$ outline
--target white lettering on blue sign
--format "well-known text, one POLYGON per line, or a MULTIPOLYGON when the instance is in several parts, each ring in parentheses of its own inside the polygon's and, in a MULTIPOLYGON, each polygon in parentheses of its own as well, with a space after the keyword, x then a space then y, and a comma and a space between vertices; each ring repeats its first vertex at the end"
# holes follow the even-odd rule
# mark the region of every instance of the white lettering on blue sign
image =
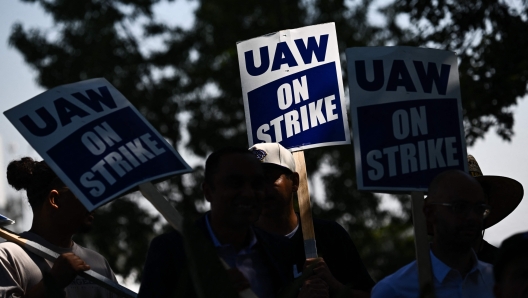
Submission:
MULTIPOLYGON (((426 70, 422 61, 413 61, 413 68, 408 68, 403 60, 393 60, 391 68, 385 88, 386 91, 395 91, 400 87, 404 88, 406 92, 417 92, 416 83, 419 83, 424 93, 433 93, 433 86, 434 84, 439 95, 446 95, 451 66, 446 64, 442 64, 439 71, 435 63, 429 62, 426 70), (414 70, 420 82, 413 82, 409 69, 414 70)), ((366 60, 357 60, 355 63, 356 79, 359 87, 366 91, 374 92, 382 89, 385 84, 385 75, 384 71, 383 60, 372 60, 373 70, 373 78, 367 78, 366 64, 366 60)))
POLYGON ((408 137, 412 128, 412 136, 425 135, 428 133, 427 128, 427 120, 425 110, 425 106, 422 106, 418 109, 414 108, 410 108, 411 120, 409 124, 409 116, 407 112, 403 109, 398 110, 394 112, 392 117, 393 127, 393 133, 395 138, 399 140, 404 139, 408 137), (412 127, 410 130, 410 126, 412 127))
POLYGON ((306 76, 302 76, 300 81, 297 79, 293 80, 293 93, 292 90, 291 85, 287 83, 283 84, 279 87, 277 91, 278 105, 281 110, 284 110, 290 107, 294 100, 296 104, 300 103, 302 98, 303 101, 309 99, 308 85, 307 83, 306 76))
MULTIPOLYGON (((167 151, 158 145, 158 141, 152 140, 151 133, 147 133, 121 146, 114 151, 107 154, 91 168, 91 170, 81 175, 80 180, 81 185, 90 190, 90 194, 95 197, 102 195, 106 189, 105 184, 113 185, 117 181, 115 176, 123 177, 137 167, 151 159, 167 151), (98 173, 103 179, 96 179, 98 173)), ((99 155, 106 151, 107 146, 111 147, 123 139, 104 121, 100 126, 94 126, 94 132, 90 131, 83 134, 82 138, 82 142, 92 154, 99 155)))
MULTIPOLYGON (((460 161, 456 158, 457 150, 456 137, 446 137, 420 141, 413 143, 408 143, 369 151, 366 156, 366 162, 369 167, 368 174, 369 179, 375 181, 382 179, 386 175, 392 177, 403 174, 432 169, 458 166, 460 161), (445 154, 441 153, 443 149, 445 154), (383 164, 387 165, 386 169, 383 164)), ((411 108, 407 111, 403 109, 396 110, 392 116, 393 132, 395 139, 402 140, 411 136, 414 137, 428 134, 426 111, 425 105, 417 108, 411 108)))
POLYGON ((42 137, 47 136, 54 132, 58 127, 59 123, 63 127, 71 123, 74 117, 83 118, 92 114, 104 111, 103 105, 110 109, 114 109, 117 107, 115 102, 107 87, 103 86, 98 88, 99 92, 91 89, 86 90, 86 95, 79 92, 70 95, 91 109, 91 111, 82 108, 71 100, 61 97, 54 100, 54 106, 58 119, 55 119, 50 112, 45 107, 41 107, 34 111, 39 117, 34 119, 28 115, 20 116, 20 121, 26 128, 29 132, 36 136, 42 137))
MULTIPOLYGON (((335 95, 331 95, 299 107, 275 118, 268 123, 260 125, 257 131, 257 140, 264 142, 280 142, 284 139, 283 134, 285 130, 285 138, 289 138, 301 132, 317 126, 332 121, 336 120, 340 117, 335 111, 337 107, 335 103, 335 95), (272 127, 274 138, 270 135, 272 127), (323 106, 325 111, 323 114, 323 106)), ((292 84, 286 83, 281 85, 277 91, 278 105, 281 111, 291 107, 293 103, 300 104, 309 98, 308 86, 306 76, 302 76, 300 81, 297 79, 293 80, 292 84)))
MULTIPOLYGON (((323 35, 319 36, 319 43, 317 43, 315 36, 308 37, 306 45, 302 39, 298 39, 294 40, 296 47, 295 49, 301 57, 304 64, 308 64, 312 63, 314 55, 318 62, 324 61, 325 59, 329 36, 327 33, 323 35)), ((267 72, 270 66, 271 57, 267 46, 259 47, 260 64, 257 66, 255 62, 255 54, 253 50, 247 51, 244 54, 246 69, 247 73, 253 76, 259 76, 267 72)), ((275 71, 280 69, 282 65, 286 64, 289 67, 294 67, 299 65, 299 63, 295 58, 291 50, 286 42, 279 42, 276 47, 271 66, 271 71, 275 71)))
POLYGON ((99 155, 103 153, 106 149, 105 143, 110 147, 114 145, 114 141, 119 143, 122 139, 105 121, 100 125, 94 127, 95 133, 91 131, 84 133, 81 139, 82 142, 93 155, 99 155))

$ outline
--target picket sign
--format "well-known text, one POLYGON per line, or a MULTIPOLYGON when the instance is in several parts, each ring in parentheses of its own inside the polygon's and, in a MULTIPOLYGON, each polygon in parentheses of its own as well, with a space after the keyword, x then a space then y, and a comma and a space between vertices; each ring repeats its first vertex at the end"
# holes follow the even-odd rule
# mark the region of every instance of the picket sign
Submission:
MULTIPOLYGON (((54 262, 61 255, 33 241, 24 238, 15 233, 4 228, 0 228, 0 236, 6 240, 14 243, 20 246, 24 249, 33 253, 49 261, 54 262)), ((138 297, 136 293, 123 286, 92 270, 89 270, 78 273, 78 275, 98 285, 103 287, 117 295, 124 297, 129 297, 133 298, 138 297)))
MULTIPOLYGON (((176 150, 164 139, 129 101, 113 86, 104 77, 56 87, 40 94, 4 112, 9 120, 85 207, 89 211, 137 189, 138 185, 147 181, 160 181, 176 175, 192 171, 176 150)), ((55 260, 59 254, 13 233, 6 232, 2 234, 27 249, 51 261, 55 260)), ((87 271, 80 275, 121 295, 134 298, 136 294, 119 285, 109 284, 107 278, 92 271, 87 271)))
POLYGON ((88 210, 91 211, 113 200, 137 189, 139 184, 150 181, 161 181, 180 174, 191 172, 192 168, 183 160, 179 154, 128 100, 125 96, 103 77, 55 87, 24 102, 4 112, 8 119, 88 210))
POLYGON ((350 48, 346 50, 349 77, 350 105, 352 118, 357 184, 359 190, 387 193, 420 191, 426 192, 431 181, 442 172, 453 169, 467 172, 467 156, 463 121, 457 58, 455 53, 441 50, 398 46, 396 47, 370 47, 350 48))
POLYGON ((396 47, 374 47, 350 48, 346 50, 349 78, 349 88, 351 96, 351 113, 352 117, 357 181, 358 189, 386 193, 411 193, 416 253, 421 297, 434 297, 433 281, 425 217, 423 213, 424 195, 431 181, 440 173, 451 169, 455 169, 467 172, 467 156, 462 117, 462 110, 457 58, 454 52, 430 49, 398 46, 396 47))
POLYGON ((424 213, 422 212, 424 204, 424 192, 411 192, 412 208, 412 214, 414 227, 415 241, 415 247, 418 270, 418 274, 420 287, 420 297, 429 298, 435 298, 432 270, 429 249, 429 243, 427 237, 427 226, 424 213))
POLYGON ((296 170, 299 175, 299 186, 297 192, 302 228, 303 233, 304 245, 306 259, 316 258, 318 257, 313 222, 309 189, 308 189, 306 165, 304 155, 304 151, 298 151, 293 153, 294 161, 295 159, 296 170))
POLYGON ((341 61, 334 22, 298 28, 283 30, 237 43, 237 49, 249 146, 264 142, 269 143, 276 142, 293 152, 297 169, 300 176, 298 195, 306 258, 317 258, 317 253, 304 155, 303 150, 319 147, 350 144, 350 136, 341 71, 341 61))
MULTIPOLYGON (((140 191, 146 199, 150 201, 152 204, 165 219, 170 223, 173 228, 181 233, 183 226, 183 217, 165 198, 156 188, 151 182, 147 182, 139 185, 140 191)), ((257 298, 256 294, 249 288, 239 292, 239 297, 244 298, 257 298)), ((226 270, 231 268, 221 257, 220 259, 221 263, 226 270)))

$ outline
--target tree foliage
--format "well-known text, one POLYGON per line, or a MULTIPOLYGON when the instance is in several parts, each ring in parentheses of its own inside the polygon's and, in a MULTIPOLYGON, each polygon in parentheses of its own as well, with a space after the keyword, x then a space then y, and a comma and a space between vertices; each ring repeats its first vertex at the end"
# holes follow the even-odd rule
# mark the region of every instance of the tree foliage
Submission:
MULTIPOLYGON (((46 88, 96 77, 104 77, 120 90, 175 147, 184 148, 187 155, 202 158, 212 151, 226 145, 248 146, 236 49, 236 42, 284 29, 335 21, 340 53, 349 47, 402 44, 450 49, 459 53, 464 113, 467 136, 470 144, 492 127, 506 140, 512 136, 513 118, 510 107, 526 92, 527 60, 526 10, 513 13, 504 2, 488 1, 399 1, 387 5, 381 10, 385 23, 382 27, 372 25, 368 16, 373 6, 370 0, 349 1, 337 0, 283 1, 198 0, 194 24, 188 29, 163 23, 153 14, 153 7, 160 4, 162 0, 21 0, 39 4, 54 20, 53 34, 37 28, 26 29, 21 23, 13 25, 10 42, 24 57, 25 61, 36 70, 38 84, 46 88), (411 23, 401 25, 402 16, 407 16, 411 23)), ((380 209, 381 198, 375 194, 357 191, 355 176, 355 164, 351 145, 308 150, 305 154, 308 171, 323 180, 325 197, 314 202, 314 213, 318 216, 339 221, 350 233, 364 259, 366 265, 375 278, 383 277, 414 258, 409 202, 408 197, 398 197, 403 207, 401 214, 394 214, 380 209)), ((116 226, 115 230, 103 228, 86 237, 83 241, 103 252, 117 271, 125 276, 134 270, 141 270, 147 243, 154 234, 153 227, 158 220, 137 208, 132 201, 118 200, 100 211, 106 226, 116 226)), ((200 189, 204 168, 198 167, 194 173, 175 178, 161 185, 162 191, 187 218, 198 217, 203 200, 200 189)))
POLYGON ((498 135, 509 141, 513 135, 513 116, 512 107, 527 93, 528 73, 528 34, 528 7, 525 0, 513 1, 481 0, 477 1, 426 1, 406 0, 397 2, 386 10, 401 16, 405 15, 410 20, 409 34, 397 43, 432 47, 456 52, 459 58, 459 68, 467 143, 472 144, 486 133, 490 128, 494 127, 498 135))

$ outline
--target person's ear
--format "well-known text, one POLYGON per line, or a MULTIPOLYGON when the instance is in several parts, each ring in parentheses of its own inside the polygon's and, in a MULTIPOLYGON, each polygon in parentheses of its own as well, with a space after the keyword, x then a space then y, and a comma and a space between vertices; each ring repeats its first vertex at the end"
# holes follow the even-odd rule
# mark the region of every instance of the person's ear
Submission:
POLYGON ((299 185, 299 179, 300 181, 299 174, 297 172, 293 172, 290 176, 290 178, 292 181, 292 188, 293 192, 297 192, 299 185))
POLYGON ((212 192, 211 187, 208 183, 204 182, 201 185, 202 190, 205 198, 210 204, 211 202, 212 196, 212 192))
POLYGON ((56 190, 51 190, 47 198, 47 202, 52 208, 57 209, 59 208, 59 202, 58 196, 59 198, 59 192, 56 190))

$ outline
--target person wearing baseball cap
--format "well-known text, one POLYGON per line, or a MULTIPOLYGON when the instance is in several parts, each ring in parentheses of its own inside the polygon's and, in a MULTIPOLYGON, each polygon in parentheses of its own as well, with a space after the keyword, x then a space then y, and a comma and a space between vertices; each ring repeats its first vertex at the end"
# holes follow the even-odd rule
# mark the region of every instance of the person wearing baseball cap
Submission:
MULTIPOLYGON (((262 164, 266 179, 266 186, 265 197, 260 217, 255 226, 269 233, 281 235, 288 239, 291 246, 290 266, 293 277, 300 276, 305 263, 304 243, 302 233, 302 227, 299 214, 294 211, 294 195, 297 191, 299 186, 299 178, 293 156, 291 152, 278 143, 261 143, 248 148, 262 164)), ((346 290, 344 286, 349 286, 353 294, 368 295, 374 283, 363 263, 355 246, 346 230, 335 222, 314 218, 314 229, 318 254, 324 259, 314 268, 315 276, 320 277, 328 286, 331 296, 346 290)))
POLYGON ((482 236, 474 245, 474 249, 477 254, 478 259, 485 262, 493 264, 498 253, 498 249, 487 242, 483 238, 484 230, 493 226, 508 216, 518 206, 522 199, 524 194, 523 187, 518 181, 507 177, 487 175, 484 175, 473 155, 468 155, 468 168, 469 174, 477 180, 483 188, 486 195, 487 204, 491 207, 490 212, 484 220, 482 236))

